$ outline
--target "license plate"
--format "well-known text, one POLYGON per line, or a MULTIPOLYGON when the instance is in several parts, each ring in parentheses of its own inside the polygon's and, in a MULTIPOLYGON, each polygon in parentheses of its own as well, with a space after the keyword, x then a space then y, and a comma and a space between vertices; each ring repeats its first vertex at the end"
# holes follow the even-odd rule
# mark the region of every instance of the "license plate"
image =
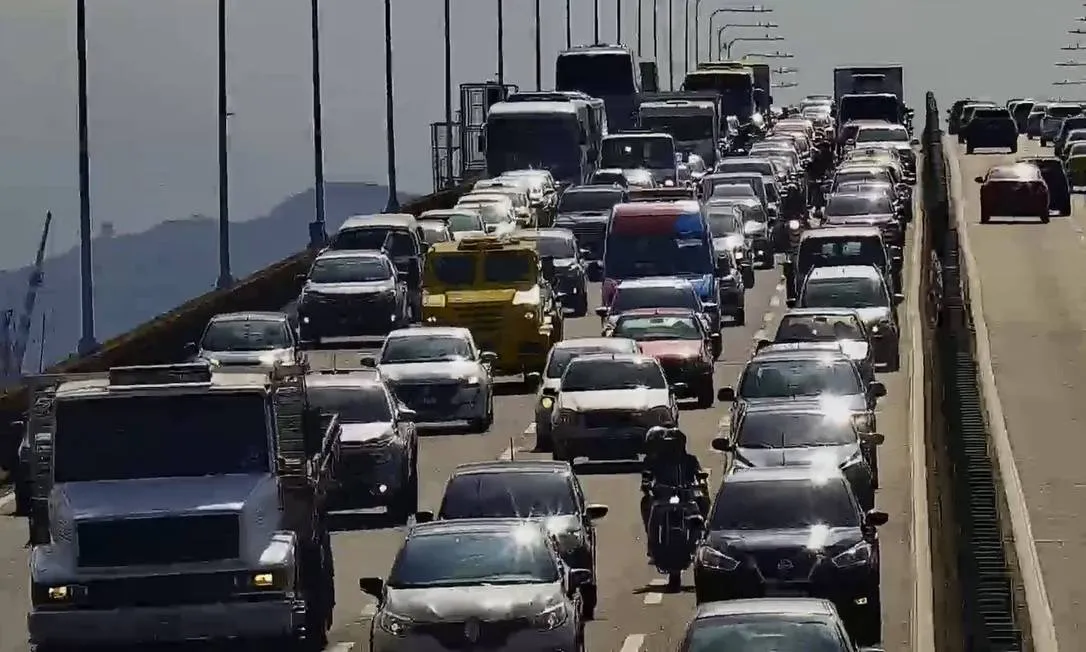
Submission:
POLYGON ((807 597, 807 593, 805 590, 792 588, 781 586, 773 586, 771 585, 766 587, 765 592, 765 597, 807 597))

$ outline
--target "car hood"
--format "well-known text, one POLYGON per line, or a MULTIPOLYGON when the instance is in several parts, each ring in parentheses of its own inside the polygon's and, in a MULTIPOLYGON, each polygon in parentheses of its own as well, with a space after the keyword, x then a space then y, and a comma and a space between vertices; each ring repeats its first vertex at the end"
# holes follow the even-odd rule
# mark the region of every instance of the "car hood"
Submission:
POLYGON ((614 409, 647 410, 655 407, 668 406, 671 398, 667 389, 638 388, 634 389, 608 390, 575 392, 562 392, 559 396, 560 407, 578 411, 614 409))
POLYGON ((856 310, 860 317, 868 327, 890 319, 890 309, 886 307, 867 307, 865 308, 857 308, 856 310))
POLYGON ((87 482, 76 482, 56 485, 54 498, 64 505, 75 520, 93 520, 126 517, 184 514, 239 512, 247 499, 264 483, 275 483, 275 478, 270 474, 231 475, 87 482))
POLYGON ((373 294, 391 291, 395 289, 395 282, 391 279, 377 281, 365 282, 321 283, 307 282, 303 289, 303 296, 310 295, 340 295, 373 294))
POLYGON ((868 214, 864 215, 854 215, 846 216, 838 215, 825 217, 824 226, 859 226, 876 225, 893 222, 897 220, 896 215, 892 214, 868 214))
POLYGON ((471 618, 487 621, 500 621, 534 616, 563 601, 560 583, 464 586, 420 588, 389 588, 383 607, 391 613, 419 622, 433 622, 464 621, 471 618))
POLYGON ((722 237, 713 237, 713 247, 719 251, 734 251, 742 248, 746 245, 746 241, 743 235, 739 234, 732 234, 722 237))
POLYGON ((802 549, 816 553, 824 551, 831 554, 842 551, 861 541, 862 535, 858 527, 835 528, 822 525, 816 525, 803 528, 766 530, 729 530, 711 531, 706 542, 715 549, 736 553, 754 553, 784 549, 802 549))
POLYGON ((639 342, 638 346, 644 354, 660 358, 686 358, 700 356, 702 349, 703 342, 692 340, 656 340, 639 342))
POLYGON ((804 402, 832 403, 835 408, 854 412, 866 410, 868 406, 866 396, 861 394, 841 395, 809 396, 760 398, 750 399, 741 397, 741 403, 748 405, 757 405, 761 406, 778 404, 784 406, 804 402))
POLYGON ((556 218, 556 223, 564 221, 605 224, 609 221, 610 215, 608 211, 584 211, 580 212, 559 212, 556 218))
POLYGON ((837 446, 827 446, 765 449, 757 448, 739 448, 738 453, 755 467, 794 466, 809 466, 837 468, 859 450, 857 443, 837 446))
POLYGON ((272 366, 277 363, 288 364, 292 362, 294 358, 293 350, 288 348, 257 351, 217 351, 201 350, 198 357, 225 366, 235 365, 272 366))
POLYGON ((374 423, 363 423, 341 424, 342 433, 341 436, 341 441, 345 443, 362 443, 378 439, 391 434, 395 428, 393 422, 376 422, 374 423))
POLYGON ((481 375, 480 365, 476 361, 464 360, 455 361, 424 362, 401 364, 382 364, 379 368, 382 375, 391 383, 437 381, 466 378, 481 375))

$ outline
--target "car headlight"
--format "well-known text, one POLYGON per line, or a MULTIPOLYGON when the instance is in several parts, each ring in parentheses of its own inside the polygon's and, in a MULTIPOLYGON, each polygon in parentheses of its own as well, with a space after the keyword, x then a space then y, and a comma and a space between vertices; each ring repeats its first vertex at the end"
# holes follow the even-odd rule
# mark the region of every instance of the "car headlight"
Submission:
POLYGON ((387 611, 381 610, 377 614, 374 620, 376 625, 386 632, 394 636, 405 636, 409 632, 412 625, 412 621, 405 617, 393 614, 387 611))
POLYGON ((535 317, 535 313, 530 311, 524 313, 524 318, 527 320, 533 320, 535 317))
POLYGON ((548 410, 552 408, 554 404, 554 399, 550 396, 542 396, 540 399, 540 406, 543 408, 548 410))
POLYGON ((464 384, 468 386, 478 386, 480 383, 480 377, 474 375, 468 377, 464 379, 464 384))
POLYGON ((649 411, 648 416, 650 421, 655 425, 671 425, 673 421, 673 416, 671 411, 668 407, 660 406, 649 411))
POLYGON ((744 257, 744 253, 741 251, 738 251, 738 250, 734 252, 734 256, 736 260, 742 260, 744 257))
POLYGON ((839 568, 849 568, 869 564, 873 559, 873 548, 868 542, 864 541, 859 543, 845 551, 832 558, 832 563, 839 568))
POLYGON ((547 631, 555 629, 564 624, 569 617, 569 611, 564 603, 559 603, 545 610, 532 618, 532 626, 537 629, 547 631))
POLYGON ((852 415, 853 426, 860 432, 869 432, 873 430, 874 415, 868 412, 860 412, 852 415))
POLYGON ((557 421, 559 424, 568 425, 573 424, 577 421, 578 415, 575 411, 567 409, 561 409, 557 415, 557 421))
POLYGON ((865 461, 861 453, 857 451, 839 465, 842 470, 857 466, 865 461))
POLYGON ((668 180, 665 180, 663 185, 666 187, 674 187, 675 185, 675 181, 671 179, 666 179, 668 180))
POLYGON ((696 561, 699 565, 721 571, 728 572, 736 570, 741 565, 739 561, 708 546, 700 546, 696 553, 696 561))
POLYGON ((801 226, 799 220, 790 220, 788 223, 788 228, 792 230, 799 230, 801 226))

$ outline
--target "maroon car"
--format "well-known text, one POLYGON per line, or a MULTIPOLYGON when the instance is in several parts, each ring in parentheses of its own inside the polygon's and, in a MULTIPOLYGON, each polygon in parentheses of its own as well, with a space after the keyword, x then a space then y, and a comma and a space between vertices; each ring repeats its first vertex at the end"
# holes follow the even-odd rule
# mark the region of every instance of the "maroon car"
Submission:
POLYGON ((1038 166, 1031 163, 1019 163, 992 166, 986 175, 974 179, 980 186, 980 220, 982 224, 988 223, 992 216, 1009 217, 1036 217, 1046 224, 1050 221, 1049 210, 1049 189, 1038 166))

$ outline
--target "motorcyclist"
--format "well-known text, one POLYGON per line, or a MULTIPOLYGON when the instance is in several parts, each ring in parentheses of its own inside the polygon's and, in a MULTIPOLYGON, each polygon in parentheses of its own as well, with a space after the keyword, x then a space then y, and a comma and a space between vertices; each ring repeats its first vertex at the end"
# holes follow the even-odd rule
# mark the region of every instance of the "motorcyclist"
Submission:
POLYGON ((687 437, 679 428, 670 428, 655 426, 646 433, 646 454, 644 470, 642 472, 642 486, 643 496, 640 504, 643 523, 647 531, 653 500, 651 488, 657 483, 668 486, 691 489, 699 512, 704 519, 708 517, 710 501, 706 476, 697 457, 686 450, 687 437))

